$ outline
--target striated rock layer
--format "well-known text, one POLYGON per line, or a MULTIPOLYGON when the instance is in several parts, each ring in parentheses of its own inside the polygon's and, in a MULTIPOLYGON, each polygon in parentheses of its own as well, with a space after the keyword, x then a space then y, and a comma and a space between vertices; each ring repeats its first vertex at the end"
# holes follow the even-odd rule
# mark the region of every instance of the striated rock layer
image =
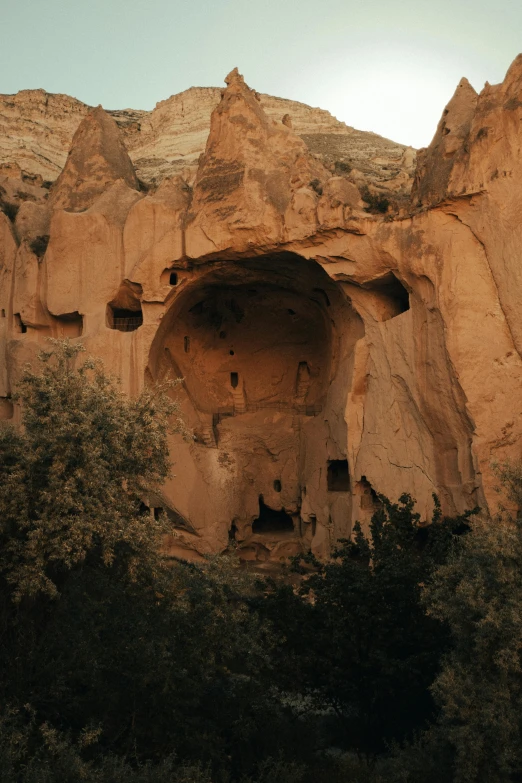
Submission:
MULTIPOLYGON (((199 157, 204 151, 210 128, 211 114, 220 102, 222 90, 215 88, 191 88, 160 103, 151 112, 127 109, 108 112, 118 125, 139 179, 148 187, 155 187, 167 176, 184 173, 186 177, 194 177, 199 157)), ((309 149, 335 171, 358 182, 400 195, 410 192, 416 154, 412 149, 388 140, 375 134, 356 130, 335 119, 329 112, 292 101, 265 95, 258 95, 261 105, 269 120, 283 121, 303 138, 309 149)), ((49 94, 42 90, 25 90, 13 95, 0 95, 0 183, 4 168, 16 165, 26 181, 53 182, 64 166, 71 143, 79 123, 91 108, 70 96, 49 94)))
MULTIPOLYGON (((80 339, 119 376, 130 395, 169 375, 183 379, 178 394, 193 441, 170 437, 173 476, 158 496, 144 499, 151 508, 166 508, 173 527, 165 546, 173 556, 194 557, 226 548, 234 540, 240 557, 266 567, 306 548, 326 557, 336 538, 349 536, 355 519, 367 524, 382 492, 394 499, 405 490, 417 499, 421 512, 428 514, 436 491, 446 513, 497 503, 491 460, 520 456, 521 432, 522 330, 518 313, 521 302, 522 191, 522 57, 518 57, 501 85, 487 86, 479 96, 464 79, 449 104, 429 148, 419 152, 411 203, 387 214, 371 213, 371 197, 326 158, 312 154, 307 133, 296 133, 296 121, 273 113, 268 101, 249 88, 237 70, 228 75, 224 94, 205 93, 213 108, 209 134, 195 173, 186 167, 159 178, 156 187, 145 192, 136 175, 135 138, 139 131, 148 160, 188 159, 207 132, 180 133, 178 148, 168 100, 149 115, 78 111, 72 148, 50 191, 28 173, 20 156, 5 160, 4 179, 24 184, 28 195, 0 217, 0 417, 17 421, 18 412, 10 400, 25 362, 32 361, 48 335, 80 339)), ((325 134, 333 137, 334 120, 325 114, 325 134)), ((58 149, 60 139, 49 137, 48 148, 58 149)), ((303 107, 301 131, 311 110, 303 107)))

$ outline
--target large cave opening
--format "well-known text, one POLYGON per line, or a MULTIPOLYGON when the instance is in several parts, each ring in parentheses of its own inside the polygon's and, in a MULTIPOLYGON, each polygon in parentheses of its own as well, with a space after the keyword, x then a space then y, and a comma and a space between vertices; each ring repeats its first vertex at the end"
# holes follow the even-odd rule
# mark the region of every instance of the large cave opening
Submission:
POLYGON ((285 263, 269 265, 265 259, 239 264, 229 263, 227 268, 217 266, 197 280, 176 298, 162 325, 161 343, 163 348, 157 355, 170 355, 175 362, 190 398, 198 411, 211 414, 232 410, 236 415, 266 408, 312 414, 322 410, 330 378, 332 355, 332 322, 329 296, 325 289, 324 273, 317 264, 300 259, 300 268, 290 270, 287 258, 285 263))
POLYGON ((180 435, 169 439, 178 478, 169 483, 164 494, 187 515, 196 530, 206 530, 211 517, 214 536, 222 535, 222 542, 235 541, 243 556, 259 559, 260 540, 267 558, 277 560, 301 552, 330 517, 330 506, 340 518, 348 512, 349 479, 346 459, 331 464, 328 489, 325 477, 329 454, 328 437, 340 456, 346 452, 346 423, 337 410, 344 410, 350 387, 354 346, 364 333, 362 322, 345 293, 318 262, 289 253, 281 253, 253 258, 214 259, 189 266, 166 296, 164 311, 150 350, 148 373, 151 383, 170 377, 181 379, 173 394, 179 401, 187 428, 195 434, 193 442, 180 442, 180 435), (307 516, 311 524, 298 524, 304 487, 310 486, 307 516))

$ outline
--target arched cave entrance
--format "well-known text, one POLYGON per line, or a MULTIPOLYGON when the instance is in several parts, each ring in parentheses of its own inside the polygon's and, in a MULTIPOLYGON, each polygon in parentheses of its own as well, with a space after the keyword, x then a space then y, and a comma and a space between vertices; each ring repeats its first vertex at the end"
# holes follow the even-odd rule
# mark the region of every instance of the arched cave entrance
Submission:
POLYGON ((198 279, 177 298, 164 318, 151 352, 152 365, 159 365, 152 377, 168 373, 174 361, 177 374, 183 377, 188 394, 198 411, 215 414, 225 411, 240 413, 266 408, 317 413, 323 405, 331 373, 332 355, 332 320, 330 310, 330 297, 324 287, 335 285, 322 279, 326 275, 317 264, 286 253, 269 259, 253 259, 240 263, 217 264, 204 276, 198 279))
MULTIPOLYGON (((183 379, 177 392, 188 429, 194 430, 195 440, 188 446, 172 441, 173 456, 186 479, 173 481, 168 491, 174 506, 194 510, 193 526, 202 529, 207 512, 204 497, 212 498, 212 517, 223 527, 224 541, 235 540, 243 553, 249 548, 249 536, 261 535, 276 559, 300 546, 299 537, 306 537, 307 547, 320 524, 328 524, 330 504, 343 515, 349 499, 329 494, 323 477, 328 458, 326 438, 330 437, 342 455, 346 448, 346 424, 337 409, 343 408, 350 389, 351 358, 355 344, 364 333, 363 323, 344 293, 317 262, 287 252, 256 258, 211 261, 183 271, 183 283, 173 289, 150 351, 148 371, 153 382, 169 376, 183 379), (306 484, 313 487, 309 500, 313 508, 326 508, 324 520, 316 521, 315 512, 307 513, 314 523, 302 526, 296 522, 306 484), (292 517, 284 508, 297 510, 292 517)), ((345 460, 330 492, 347 492, 348 469, 345 460)))
POLYGON ((271 508, 264 503, 263 496, 259 495, 259 516, 252 522, 252 534, 270 534, 278 536, 292 534, 294 529, 292 518, 283 508, 279 510, 271 508))

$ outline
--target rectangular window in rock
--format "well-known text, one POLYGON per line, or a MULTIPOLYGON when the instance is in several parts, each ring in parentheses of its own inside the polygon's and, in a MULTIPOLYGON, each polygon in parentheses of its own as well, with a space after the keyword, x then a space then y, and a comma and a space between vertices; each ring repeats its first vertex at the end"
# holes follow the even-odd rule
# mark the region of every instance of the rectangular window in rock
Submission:
POLYGON ((332 460, 328 462, 327 473, 327 487, 329 492, 342 492, 350 490, 350 484, 348 466, 347 460, 332 460))

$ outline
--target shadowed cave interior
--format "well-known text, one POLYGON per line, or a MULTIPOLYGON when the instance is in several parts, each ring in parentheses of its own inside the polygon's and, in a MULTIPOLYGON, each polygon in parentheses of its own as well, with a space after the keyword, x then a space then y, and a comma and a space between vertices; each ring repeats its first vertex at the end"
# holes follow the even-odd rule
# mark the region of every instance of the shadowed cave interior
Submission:
MULTIPOLYGON (((309 502, 322 504, 328 517, 328 503, 340 500, 329 493, 343 493, 349 503, 350 487, 344 422, 335 411, 344 406, 349 389, 349 364, 355 343, 364 333, 362 322, 341 287, 329 278, 320 264, 288 253, 238 261, 213 262, 196 270, 196 274, 176 278, 169 306, 150 350, 149 371, 153 380, 171 376, 182 380, 178 396, 188 427, 194 431, 194 468, 188 468, 191 480, 172 482, 171 503, 197 528, 198 495, 204 492, 212 474, 227 484, 222 494, 218 486, 212 496, 214 517, 222 519, 224 545, 232 539, 241 547, 247 546, 250 536, 263 535, 269 548, 276 540, 300 540, 304 534, 310 541, 318 529, 317 514, 309 508, 309 502), (326 420, 331 422, 332 451, 340 457, 329 461, 323 425, 326 420), (197 476, 210 459, 219 468, 200 483, 197 476), (310 480, 315 488, 308 493, 306 516, 301 519, 301 506, 310 480), (233 481, 225 471, 228 464, 233 471, 233 481)), ((348 516, 337 504, 335 514, 348 516)))

